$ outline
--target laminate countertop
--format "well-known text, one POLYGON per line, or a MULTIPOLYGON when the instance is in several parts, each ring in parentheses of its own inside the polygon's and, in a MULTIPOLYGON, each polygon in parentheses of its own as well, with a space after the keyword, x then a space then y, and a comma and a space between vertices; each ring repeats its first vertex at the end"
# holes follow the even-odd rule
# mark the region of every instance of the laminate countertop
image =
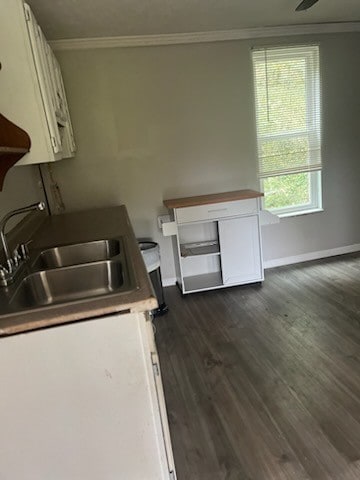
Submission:
POLYGON ((234 191, 203 195, 197 196, 178 198, 171 199, 167 199, 163 201, 164 205, 169 209, 203 205, 248 199, 261 197, 265 194, 254 190, 247 189, 234 191))
MULTIPOLYGON (((38 223, 34 226, 22 227, 17 240, 23 242, 32 238, 31 251, 60 245, 121 237, 125 243, 127 255, 126 261, 133 272, 136 288, 127 292, 117 292, 96 297, 43 306, 4 314, 0 314, 0 336, 10 335, 36 329, 118 313, 149 311, 157 307, 157 301, 125 207, 125 206, 112 207, 52 216, 43 216, 37 214, 38 223)), ((0 303, 5 306, 10 301, 20 281, 16 280, 14 284, 6 288, 0 286, 0 303)))

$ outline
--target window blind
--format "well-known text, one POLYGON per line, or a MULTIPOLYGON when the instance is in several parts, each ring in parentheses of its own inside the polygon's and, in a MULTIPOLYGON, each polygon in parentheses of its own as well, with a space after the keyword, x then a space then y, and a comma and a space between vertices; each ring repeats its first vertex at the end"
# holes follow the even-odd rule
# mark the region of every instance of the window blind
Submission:
POLYGON ((258 165, 260 178, 297 173, 316 171, 321 169, 320 91, 319 58, 319 47, 315 45, 297 46, 254 49, 252 53, 255 88, 256 116, 258 148, 258 165))

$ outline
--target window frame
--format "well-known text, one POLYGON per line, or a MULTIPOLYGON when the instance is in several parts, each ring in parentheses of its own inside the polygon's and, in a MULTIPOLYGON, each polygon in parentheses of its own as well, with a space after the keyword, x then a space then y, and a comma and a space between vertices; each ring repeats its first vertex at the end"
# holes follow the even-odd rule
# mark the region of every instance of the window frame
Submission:
MULTIPOLYGON (((258 115, 255 115, 256 127, 257 149, 257 154, 258 166, 260 158, 259 154, 262 144, 272 139, 287 139, 304 137, 308 139, 309 146, 313 144, 311 137, 317 136, 319 131, 319 127, 314 119, 318 118, 320 123, 320 138, 317 140, 320 145, 320 163, 321 161, 321 116, 320 73, 319 45, 309 44, 307 45, 280 45, 263 47, 268 50, 272 50, 272 59, 276 60, 276 49, 282 49, 295 47, 317 47, 317 52, 318 76, 314 78, 313 73, 315 70, 313 63, 313 58, 310 52, 291 52, 289 49, 289 55, 279 54, 279 58, 291 60, 297 57, 304 58, 306 63, 305 71, 307 114, 306 129, 291 130, 284 132, 275 133, 259 134, 258 115)), ((322 169, 311 170, 299 168, 295 173, 289 172, 283 175, 290 175, 294 174, 305 173, 309 175, 309 193, 311 201, 307 204, 291 205, 279 208, 269 208, 268 210, 281 217, 300 215, 319 211, 323 211, 322 204, 322 169)), ((264 185, 264 181, 268 178, 273 178, 280 175, 264 175, 259 175, 260 187, 265 194, 261 201, 265 210, 266 195, 264 185)), ((255 112, 257 108, 256 93, 256 78, 254 74, 253 84, 254 88, 255 112)))
MULTIPOLYGON (((313 172, 299 172, 302 173, 306 173, 310 176, 309 181, 310 184, 309 189, 310 197, 312 201, 305 204, 301 204, 279 208, 266 208, 265 203, 265 196, 261 198, 262 209, 265 209, 280 217, 287 217, 319 212, 323 211, 322 198, 322 172, 318 170, 313 172)), ((260 178, 260 188, 263 193, 264 191, 264 180, 268 178, 274 178, 274 176, 270 176, 268 177, 260 178)))

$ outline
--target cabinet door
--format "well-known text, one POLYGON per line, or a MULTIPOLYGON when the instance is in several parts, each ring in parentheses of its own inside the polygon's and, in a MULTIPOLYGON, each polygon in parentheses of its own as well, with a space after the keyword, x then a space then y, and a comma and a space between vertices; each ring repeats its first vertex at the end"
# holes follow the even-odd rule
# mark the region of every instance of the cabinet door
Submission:
POLYGON ((143 314, 112 315, 88 321, 66 324, 53 328, 34 331, 27 334, 1 338, 0 359, 0 445, 1 457, 0 478, 10 480, 33 480, 37 479, 66 480, 164 480, 170 479, 157 404, 150 353, 143 339, 144 320, 143 314))
POLYGON ((167 461, 169 476, 171 480, 176 480, 176 474, 174 461, 170 434, 168 421, 166 408, 165 399, 161 377, 160 366, 158 355, 156 352, 151 352, 151 358, 153 367, 155 384, 156 392, 158 403, 160 417, 161 419, 162 431, 166 453, 166 457, 167 461))
POLYGON ((59 105, 61 112, 62 117, 65 121, 66 126, 64 134, 63 143, 63 158, 67 158, 73 156, 76 150, 76 148, 73 131, 71 120, 66 97, 65 90, 60 67, 58 62, 56 58, 52 52, 53 63, 54 67, 54 72, 56 79, 58 96, 59 100, 59 105))
POLYGON ((259 281, 263 280, 263 273, 261 257, 260 232, 259 228, 258 215, 251 216, 219 221, 219 235, 223 283, 225 285, 231 285, 259 281))
POLYGON ((54 97, 48 60, 48 49, 50 49, 43 34, 34 17, 29 7, 25 4, 24 6, 27 17, 27 25, 38 80, 40 88, 42 100, 44 108, 52 146, 54 153, 56 154, 61 152, 61 139, 57 123, 55 112, 55 97, 54 97))

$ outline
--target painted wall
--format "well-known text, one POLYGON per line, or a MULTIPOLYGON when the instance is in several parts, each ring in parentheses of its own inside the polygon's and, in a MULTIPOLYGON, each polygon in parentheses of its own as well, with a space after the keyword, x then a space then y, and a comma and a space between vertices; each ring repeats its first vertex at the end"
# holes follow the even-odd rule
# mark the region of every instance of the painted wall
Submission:
MULTIPOLYGON (((0 219, 11 210, 22 207, 35 202, 43 200, 44 198, 37 166, 21 166, 10 169, 5 178, 3 189, 0 193, 0 219)), ((22 216, 18 216, 11 220, 10 219, 7 229, 11 228, 21 220, 22 216)))
POLYGON ((157 227, 156 216, 167 212, 161 204, 164 198, 258 187, 256 172, 256 147, 250 48, 255 44, 268 44, 320 42, 323 84, 323 173, 324 213, 282 219, 281 224, 263 227, 264 257, 268 260, 360 243, 360 223, 358 219, 360 165, 359 104, 360 66, 358 60, 360 34, 339 34, 295 38, 155 47, 125 48, 56 52, 62 67, 78 148, 77 157, 54 164, 54 170, 68 211, 126 203, 138 237, 151 237, 160 243, 162 254, 162 271, 164 279, 174 277, 173 255, 170 238, 163 238, 157 227))

